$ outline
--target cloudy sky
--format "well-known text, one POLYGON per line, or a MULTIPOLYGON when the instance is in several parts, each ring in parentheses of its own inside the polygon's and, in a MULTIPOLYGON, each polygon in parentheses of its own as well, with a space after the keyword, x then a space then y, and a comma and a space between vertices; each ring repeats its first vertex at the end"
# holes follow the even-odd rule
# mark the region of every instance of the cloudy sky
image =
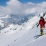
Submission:
POLYGON ((46 11, 46 0, 0 0, 0 16, 3 16, 9 14, 7 15, 11 14, 15 14, 23 16, 22 15, 34 14, 38 14, 42 12, 46 11))

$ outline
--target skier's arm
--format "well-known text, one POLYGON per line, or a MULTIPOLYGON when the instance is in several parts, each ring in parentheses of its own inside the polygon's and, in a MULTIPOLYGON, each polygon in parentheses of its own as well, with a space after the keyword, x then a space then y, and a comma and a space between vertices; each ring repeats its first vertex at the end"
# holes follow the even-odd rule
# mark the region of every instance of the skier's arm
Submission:
POLYGON ((37 23, 37 28, 39 25, 39 23, 37 23))
POLYGON ((38 23, 37 22, 37 27, 38 27, 40 23, 40 19, 38 23))

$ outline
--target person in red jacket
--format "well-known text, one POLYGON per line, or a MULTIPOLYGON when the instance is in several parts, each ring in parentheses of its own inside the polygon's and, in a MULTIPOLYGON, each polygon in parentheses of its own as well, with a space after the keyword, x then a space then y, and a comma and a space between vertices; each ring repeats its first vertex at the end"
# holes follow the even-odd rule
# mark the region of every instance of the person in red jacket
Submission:
POLYGON ((44 18, 42 17, 41 16, 38 24, 37 27, 40 25, 40 31, 41 33, 40 32, 41 36, 44 35, 44 30, 46 22, 44 18))

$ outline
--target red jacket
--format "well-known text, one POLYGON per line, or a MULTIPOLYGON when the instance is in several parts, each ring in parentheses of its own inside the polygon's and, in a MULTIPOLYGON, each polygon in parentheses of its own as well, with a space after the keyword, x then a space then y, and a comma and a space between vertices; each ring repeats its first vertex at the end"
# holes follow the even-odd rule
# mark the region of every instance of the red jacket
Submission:
POLYGON ((43 18, 39 20, 39 24, 41 28, 45 27, 46 21, 45 22, 44 18, 43 18))

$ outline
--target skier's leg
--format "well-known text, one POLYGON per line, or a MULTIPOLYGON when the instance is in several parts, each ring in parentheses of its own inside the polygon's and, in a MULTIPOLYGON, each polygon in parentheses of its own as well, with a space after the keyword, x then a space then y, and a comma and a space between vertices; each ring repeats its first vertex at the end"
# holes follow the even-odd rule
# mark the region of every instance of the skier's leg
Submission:
POLYGON ((42 28, 42 35, 44 35, 44 28, 42 28))
POLYGON ((40 31, 41 37, 42 35, 42 28, 40 31))
POLYGON ((41 36, 44 35, 44 28, 41 28, 41 36))

